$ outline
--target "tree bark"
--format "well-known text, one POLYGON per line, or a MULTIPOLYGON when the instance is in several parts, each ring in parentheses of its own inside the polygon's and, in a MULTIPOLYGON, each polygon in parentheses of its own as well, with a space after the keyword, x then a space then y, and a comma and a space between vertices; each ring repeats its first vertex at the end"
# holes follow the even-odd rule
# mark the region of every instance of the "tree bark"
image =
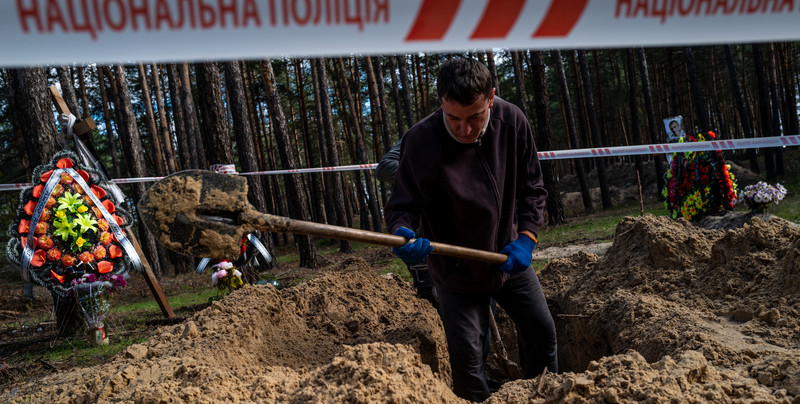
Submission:
MULTIPOLYGON (((268 107, 280 159, 284 169, 295 169, 295 163, 289 142, 285 118, 280 97, 277 92, 276 84, 271 62, 268 58, 267 60, 261 62, 262 74, 268 102, 268 107)), ((293 219, 306 220, 308 214, 298 179, 296 175, 283 175, 290 215, 293 219)), ((309 237, 304 235, 295 235, 295 240, 298 246, 300 254, 300 267, 316 268, 317 264, 316 250, 309 237)))
POLYGON ((203 118, 202 123, 203 144, 207 164, 233 164, 232 145, 230 135, 228 131, 228 124, 222 98, 221 80, 218 66, 216 62, 195 63, 198 94, 200 94, 198 102, 200 112, 203 118))
MULTIPOLYGON (((643 47, 637 48, 639 67, 639 71, 642 84, 645 101, 645 108, 648 120, 648 129, 650 142, 654 144, 661 143, 658 134, 658 121, 655 114, 654 105, 646 55, 643 47)), ((655 171, 655 176, 657 183, 657 194, 660 199, 663 198, 661 191, 665 185, 664 176, 666 162, 664 156, 660 154, 653 155, 655 171)))
MULTIPOLYGON (((776 65, 775 61, 774 42, 768 45, 769 52, 768 57, 768 71, 770 91, 770 97, 772 108, 772 136, 783 136, 781 129, 781 122, 788 126, 788 123, 781 117, 779 96, 778 91, 776 65)), ((774 148, 774 154, 775 172, 776 176, 783 176, 785 172, 783 160, 783 148, 774 148)))
POLYGON ((76 70, 77 70, 78 77, 80 89, 82 110, 82 116, 87 117, 91 116, 88 99, 86 87, 83 66, 78 65, 76 70))
MULTIPOLYGON (((326 68, 326 63, 324 59, 314 59, 312 63, 318 79, 315 86, 316 94, 315 98, 319 104, 322 125, 321 130, 326 140, 326 165, 333 166, 339 165, 340 161, 334 131, 329 93, 329 86, 326 68)), ((329 203, 332 208, 333 218, 338 226, 347 226, 347 219, 348 215, 344 200, 344 190, 342 177, 340 172, 330 172, 324 174, 327 193, 332 199, 329 203)), ((340 253, 352 253, 352 247, 349 241, 340 240, 340 253)))
POLYGON ((181 83, 181 95, 184 112, 185 125, 187 136, 187 143, 192 160, 191 165, 192 168, 208 168, 208 164, 205 157, 205 152, 202 143, 202 137, 198 118, 192 91, 190 71, 188 63, 182 63, 177 66, 181 83))
MULTIPOLYGON (((572 105, 572 102, 560 51, 556 50, 552 52, 558 78, 558 83, 562 96, 562 102, 566 118, 567 128, 573 148, 581 148, 581 144, 578 137, 572 105)), ((583 159, 572 159, 578 177, 585 213, 593 213, 593 205, 590 191, 586 177, 586 171, 583 166, 583 159)))
POLYGON ((402 87, 401 92, 405 114, 406 123, 406 127, 411 128, 416 121, 413 106, 411 90, 413 91, 410 85, 409 75, 406 62, 405 55, 395 56, 398 65, 400 80, 402 87))
POLYGON ((142 63, 138 63, 137 65, 142 93, 142 98, 144 101, 146 109, 145 119, 153 148, 153 163, 155 171, 158 176, 164 176, 166 171, 162 151, 161 143, 155 121, 154 112, 152 105, 146 71, 142 63))
POLYGON ((76 95, 73 79, 68 67, 64 66, 58 66, 56 69, 61 87, 61 94, 71 113, 76 116, 79 121, 82 117, 76 95))
MULTIPOLYGON (((241 69, 238 61, 223 62, 228 100, 230 106, 233 129, 235 135, 240 166, 244 172, 258 171, 257 159, 253 151, 255 150, 248 111, 246 102, 241 69)), ((264 192, 260 178, 256 176, 248 176, 248 198, 251 204, 260 212, 267 212, 266 203, 264 196, 264 192)), ((259 277, 258 271, 252 265, 246 265, 243 269, 243 279, 246 283, 253 284, 258 281, 259 277)), ((261 260, 262 265, 261 270, 268 270, 273 266, 261 260)))
MULTIPOLYGON (((553 150, 549 95, 547 87, 544 59, 542 51, 534 51, 531 59, 534 78, 533 83, 537 128, 536 142, 540 150, 553 150)), ((549 192, 546 205, 548 214, 548 224, 552 226, 560 225, 566 223, 563 204, 557 181, 554 162, 550 160, 540 162, 542 170, 545 189, 549 192)))
MULTIPOLYGON (((356 157, 361 164, 368 164, 369 160, 366 153, 364 133, 361 128, 360 120, 356 116, 357 109, 351 92, 346 70, 342 58, 337 58, 341 76, 344 100, 348 104, 349 110, 346 114, 355 136, 356 153, 356 157)), ((383 230, 383 221, 377 201, 372 173, 364 170, 363 174, 366 187, 367 197, 367 202, 372 222, 372 229, 379 232, 383 230)))
MULTIPOLYGON (((772 123, 768 82, 768 78, 763 65, 763 51, 760 44, 752 44, 755 73, 757 84, 758 100, 759 116, 761 124, 761 137, 768 137, 772 135, 773 128, 772 123)), ((768 181, 775 181, 776 175, 773 153, 770 148, 763 148, 766 171, 766 177, 768 181)))
POLYGON ((177 141, 178 167, 179 170, 185 170, 192 167, 192 161, 188 145, 188 136, 186 130, 186 121, 184 115, 184 111, 183 100, 181 96, 181 80, 178 71, 179 65, 173 64, 168 64, 168 71, 170 102, 177 141))
MULTIPOLYGON (((319 148, 313 146, 308 123, 308 113, 307 109, 304 76, 301 59, 295 59, 293 64, 294 68, 299 101, 299 109, 301 128, 306 149, 308 156, 308 163, 310 167, 319 167, 321 162, 320 157, 319 148)), ((326 223, 327 219, 325 211, 324 192, 322 184, 322 174, 313 173, 309 174, 311 178, 311 196, 314 220, 318 222, 326 223)))
MULTIPOLYGON (((122 148, 129 174, 135 177, 145 177, 146 173, 142 151, 143 147, 136 122, 130 99, 130 95, 126 73, 121 65, 111 67, 115 77, 116 90, 115 95, 116 100, 115 107, 119 115, 119 131, 122 148)), ((148 260, 155 275, 159 280, 162 276, 162 271, 155 239, 146 227, 140 225, 140 234, 141 246, 148 260)), ((146 189, 144 183, 134 183, 130 185, 133 192, 132 198, 134 202, 131 208, 135 206, 144 194, 146 189)))
POLYGON ((402 107, 400 97, 400 92, 398 83, 399 79, 397 75, 395 57, 389 56, 387 59, 388 67, 390 74, 391 84, 392 82, 391 95, 395 110, 395 120, 397 127, 398 138, 402 137, 406 130, 402 116, 402 107))
MULTIPOLYGON (((736 69, 734 62, 732 50, 730 45, 725 45, 725 49, 726 59, 736 106, 743 131, 746 138, 750 138, 754 137, 751 123, 749 119, 750 114, 746 107, 743 95, 738 80, 736 69)), ((750 162, 750 167, 754 172, 758 172, 758 163, 755 149, 749 148, 747 151, 747 155, 750 162)))
POLYGON ((694 56, 691 47, 685 48, 687 67, 689 75, 689 80, 693 102, 695 107, 696 113, 700 122, 701 132, 706 132, 711 130, 706 103, 703 96, 697 73, 694 56))
POLYGON ((105 68, 99 65, 97 67, 99 88, 101 97, 103 118, 105 126, 107 139, 109 144, 109 150, 115 178, 121 178, 120 163, 117 156, 117 140, 114 134, 114 126, 113 126, 111 114, 108 107, 109 103, 105 82, 105 68))
POLYGON ((168 124, 164 105, 159 73, 159 68, 156 63, 152 63, 151 68, 154 89, 156 101, 156 106, 158 110, 160 133, 164 153, 164 157, 166 161, 166 169, 167 173, 172 173, 177 171, 172 139, 168 124))
MULTIPOLYGON (((630 128, 632 140, 635 145, 641 145, 642 141, 639 129, 639 115, 637 97, 637 85, 634 50, 631 48, 626 51, 626 74, 628 85, 628 98, 631 122, 631 128, 630 128)), ((635 169, 640 176, 643 175, 643 165, 641 155, 634 155, 634 161, 635 169)))
MULTIPOLYGON (((603 146, 600 135, 595 108, 591 81, 586 58, 586 54, 584 50, 579 50, 578 55, 579 63, 583 84, 583 89, 591 135, 594 147, 598 148, 603 146)), ((612 203, 607 181, 606 176, 605 163, 602 157, 595 159, 597 168, 598 180, 601 192, 601 198, 603 209, 609 209, 612 207, 612 203)))

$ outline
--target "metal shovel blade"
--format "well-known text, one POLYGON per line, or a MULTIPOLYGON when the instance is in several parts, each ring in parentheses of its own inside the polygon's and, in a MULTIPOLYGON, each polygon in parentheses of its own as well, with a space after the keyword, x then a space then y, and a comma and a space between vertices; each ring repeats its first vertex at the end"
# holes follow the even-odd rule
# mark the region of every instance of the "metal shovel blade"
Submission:
POLYGON ((138 204, 139 214, 146 226, 164 246, 178 253, 191 256, 235 259, 239 254, 239 243, 246 234, 254 230, 251 226, 239 224, 240 213, 253 210, 247 199, 247 184, 245 178, 201 170, 188 170, 172 174, 159 181, 149 188, 138 204))

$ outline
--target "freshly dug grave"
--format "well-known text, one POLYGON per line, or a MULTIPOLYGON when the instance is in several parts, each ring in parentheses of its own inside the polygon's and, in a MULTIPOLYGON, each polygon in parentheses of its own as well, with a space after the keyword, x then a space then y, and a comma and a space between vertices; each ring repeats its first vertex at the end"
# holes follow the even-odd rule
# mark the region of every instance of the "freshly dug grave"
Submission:
MULTIPOLYGON (((583 253, 553 261, 539 274, 559 330, 560 373, 507 383, 487 401, 494 403, 595 402, 800 402, 800 294, 800 229, 785 220, 753 218, 742 227, 732 230, 707 230, 681 220, 648 216, 624 219, 618 226, 613 244, 604 256, 583 253)), ((432 402, 461 403, 451 392, 447 354, 441 325, 431 304, 415 298, 408 284, 395 278, 378 277, 363 261, 351 261, 338 272, 280 292, 270 286, 245 287, 179 325, 162 328, 156 337, 131 347, 109 364, 66 372, 39 381, 37 386, 23 386, 10 400, 41 402, 129 401, 134 402, 432 402)))

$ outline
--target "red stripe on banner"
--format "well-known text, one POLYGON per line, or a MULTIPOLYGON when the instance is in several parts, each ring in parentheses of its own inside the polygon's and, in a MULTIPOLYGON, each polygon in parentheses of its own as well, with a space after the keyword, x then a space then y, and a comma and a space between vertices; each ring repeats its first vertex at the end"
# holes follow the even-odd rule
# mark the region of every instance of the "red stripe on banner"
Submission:
POLYGON ((610 149, 608 148, 606 148, 605 151, 607 155, 610 155, 611 153, 610 149))
POLYGON ((735 148, 734 142, 729 140, 730 141, 727 141, 729 149, 730 148, 735 148))
POLYGON ((525 3, 525 0, 489 0, 486 8, 478 24, 469 39, 501 39, 506 37, 513 26, 516 22, 525 3))
POLYGON ((792 137, 790 138, 793 144, 798 144, 798 141, 796 137, 792 137))
POLYGON ((550 7, 542 22, 532 36, 533 38, 546 37, 566 37, 573 28, 581 16, 589 0, 552 0, 550 7))
POLYGON ((784 137, 779 138, 784 145, 789 145, 789 140, 784 137))
POLYGON ((656 150, 657 149, 653 146, 651 145, 650 144, 649 149, 651 152, 655 152, 656 150))
POLYGON ((595 149, 591 149, 592 156, 593 155, 597 155, 597 151, 595 149))
POLYGON ((454 19, 456 12, 462 0, 424 0, 419 10, 415 21, 406 37, 405 41, 437 40, 441 40, 445 35, 454 19))

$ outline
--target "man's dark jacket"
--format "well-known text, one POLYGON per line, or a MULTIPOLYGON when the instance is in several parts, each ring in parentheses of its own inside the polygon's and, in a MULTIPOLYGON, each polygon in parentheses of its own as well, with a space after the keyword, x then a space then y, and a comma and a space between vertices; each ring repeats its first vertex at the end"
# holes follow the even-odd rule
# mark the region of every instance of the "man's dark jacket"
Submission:
MULTIPOLYGON (((470 144, 462 144, 453 139, 446 130, 441 109, 424 118, 404 135, 400 160, 391 195, 385 207, 385 219, 390 233, 403 225, 433 241, 484 250, 498 252, 517 237, 518 231, 527 230, 537 235, 542 221, 547 193, 543 186, 543 181, 532 131, 523 113, 514 105, 495 97, 487 129, 478 142, 470 144), (518 227, 514 228, 515 208, 517 213, 518 227)), ((433 254, 428 257, 429 270, 436 284, 452 292, 486 292, 498 290, 508 276, 499 270, 497 265, 433 254)))

